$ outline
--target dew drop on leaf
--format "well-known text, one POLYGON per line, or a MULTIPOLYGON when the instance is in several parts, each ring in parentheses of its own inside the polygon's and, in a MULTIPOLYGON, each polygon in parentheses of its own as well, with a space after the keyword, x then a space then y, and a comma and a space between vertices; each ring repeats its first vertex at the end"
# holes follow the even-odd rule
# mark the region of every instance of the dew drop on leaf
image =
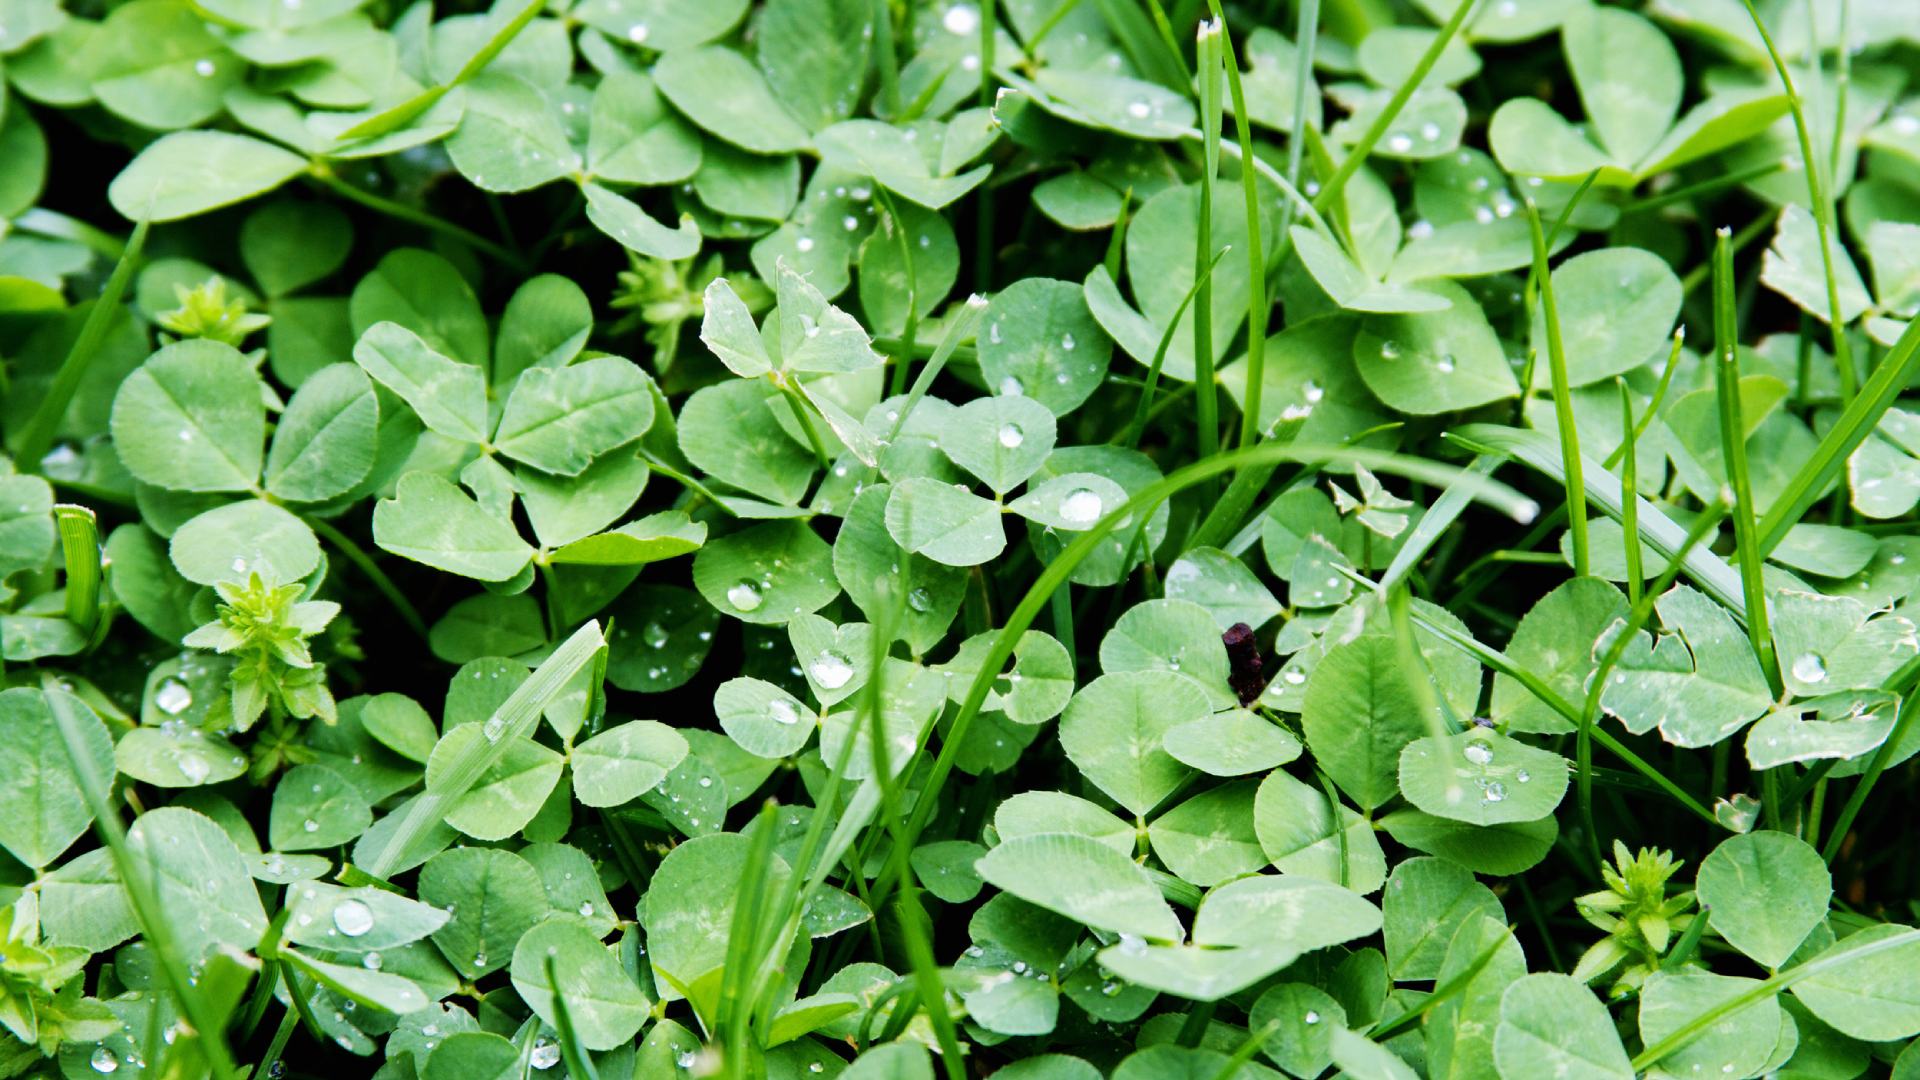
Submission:
POLYGON ((1468 744, 1464 750, 1465 757, 1471 762, 1477 765, 1486 765, 1492 762, 1493 756, 1492 750, 1482 742, 1475 741, 1468 744))
POLYGON ((560 1047, 553 1041, 542 1038, 533 1045, 529 1057, 529 1062, 534 1069, 543 1070, 551 1069, 559 1062, 561 1055, 560 1047))
POLYGON ((761 606, 762 597, 758 587, 754 582, 742 580, 729 588, 726 595, 730 604, 743 611, 753 611, 761 606))
POLYGON ((96 1072, 107 1074, 117 1071, 120 1066, 120 1061, 117 1055, 109 1048, 103 1045, 95 1048, 89 1059, 89 1064, 96 1072))
POLYGON ((797 723, 799 719, 798 713, 791 704, 782 699, 775 699, 769 703, 769 716, 776 723, 789 726, 797 723))
POLYGON ((1801 682, 1810 684, 1824 681, 1827 676, 1827 671, 1823 658, 1809 651, 1800 655, 1792 663, 1791 672, 1795 679, 1801 682))
POLYGON ((809 666, 809 672, 814 682, 828 690, 837 690, 846 685, 854 673, 852 666, 846 658, 834 651, 824 651, 809 666))
POLYGON ((1100 517, 1103 507, 1100 495, 1090 489, 1078 488, 1067 495, 1062 501, 1059 512, 1062 519, 1072 524, 1081 525, 1091 524, 1100 517))
POLYGON ((337 931, 349 937, 357 937, 365 935, 374 927, 374 917, 372 911, 364 902, 350 898, 336 906, 333 913, 333 920, 337 931))

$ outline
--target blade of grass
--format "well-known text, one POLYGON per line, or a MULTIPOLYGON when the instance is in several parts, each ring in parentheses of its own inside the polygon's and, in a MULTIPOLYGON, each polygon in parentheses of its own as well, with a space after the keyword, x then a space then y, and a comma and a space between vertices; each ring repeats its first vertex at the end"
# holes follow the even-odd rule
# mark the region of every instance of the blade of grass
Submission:
MULTIPOLYGON (((1403 81, 1357 143, 1350 147, 1346 156, 1312 202, 1317 210, 1325 211, 1344 190, 1346 183, 1364 162, 1431 71, 1444 51, 1465 24, 1469 15, 1478 9, 1480 0, 1461 0, 1403 81)), ((1301 133, 1296 128, 1295 138, 1301 133)))
POLYGON ((1377 583, 1377 588, 1385 593, 1398 586, 1430 548, 1461 514, 1473 498, 1467 483, 1469 478, 1488 478, 1501 462, 1499 456, 1482 454, 1467 466, 1460 479, 1448 485, 1407 536, 1377 583))
MULTIPOLYGON (((990 291, 993 285, 994 239, 997 198, 989 187, 982 185, 976 196, 975 290, 984 293, 990 291)), ((996 93, 994 76, 997 36, 997 0, 981 0, 978 53, 980 80, 977 101, 980 108, 992 108, 996 93)), ((910 299, 907 336, 911 341, 911 330, 915 315, 910 299)))
POLYGON ((1877 749, 1836 819, 1821 853, 1824 861, 1832 864, 1868 797, 1884 773, 1895 750, 1902 745, 1915 720, 1915 714, 1920 711, 1920 687, 1909 691, 1901 703, 1898 717, 1887 737, 1877 749))
MULTIPOLYGON (((741 1017, 742 987, 755 970, 753 949, 757 942, 775 838, 777 807, 773 799, 767 799, 753 823, 754 830, 743 875, 740 880, 727 941, 721 988, 714 1029, 717 1040, 726 1045, 726 1060, 739 1066, 747 1062, 751 1029, 750 1018, 741 1017)), ((777 962, 778 958, 766 957, 767 962, 777 962)))
POLYGON ((1638 455, 1635 434, 1637 430, 1630 392, 1623 378, 1615 378, 1622 411, 1623 433, 1621 448, 1623 452, 1621 480, 1622 490, 1622 520, 1629 604, 1638 604, 1644 584, 1638 515, 1638 455))
POLYGON ((558 975, 556 958, 550 955, 545 958, 545 967, 549 985, 555 988, 553 999, 555 1022, 559 1045, 567 1071, 572 1080, 599 1080, 598 1074, 574 1027, 569 1006, 559 989, 561 982, 558 975))
POLYGON ((1172 314, 1158 343, 1143 384, 1134 415, 1128 425, 1114 441, 1128 448, 1136 448, 1147 425, 1163 364, 1181 318, 1230 248, 1224 246, 1201 271, 1172 314))
MULTIPOLYGON (((1270 307, 1266 293, 1266 265, 1259 209, 1260 205, 1255 171, 1243 163, 1240 170, 1248 233, 1249 292, 1247 326, 1248 340, 1246 396, 1239 438, 1241 449, 1257 442, 1264 371, 1266 332, 1270 307)), ((1250 118, 1238 63, 1238 55, 1219 0, 1207 0, 1215 26, 1219 27, 1228 89, 1234 114, 1237 139, 1242 146, 1253 145, 1250 118)))
MULTIPOLYGON (((1300 183, 1308 122, 1309 88, 1312 82, 1314 55, 1319 30, 1320 0, 1300 0, 1297 13, 1295 42, 1294 103, 1287 158, 1287 178, 1291 186, 1297 189, 1300 183)), ((1286 244, 1293 222, 1295 203, 1291 199, 1283 204, 1279 235, 1281 244, 1286 244)), ((1320 119, 1316 116, 1313 127, 1318 128, 1320 119)))
POLYGON ((1717 501, 1695 520, 1680 551, 1670 559, 1654 588, 1633 599, 1628 617, 1615 635, 1589 682, 1589 689, 1577 724, 1576 751, 1577 790, 1583 822, 1590 840, 1590 854, 1596 867, 1602 862, 1601 847, 1592 809, 1592 777, 1591 744, 1598 722, 1601 702, 1607 681, 1629 644, 1651 618, 1657 598, 1663 595, 1677 577, 1687 555, 1715 529, 1729 508, 1724 501, 1717 501))
MULTIPOLYGON (((1821 251, 1824 280, 1828 302, 1828 322, 1834 357, 1838 367, 1842 401, 1850 401, 1855 394, 1858 376, 1853 364, 1850 342, 1847 337, 1833 255, 1834 245, 1838 242, 1834 206, 1825 176, 1826 157, 1816 153, 1803 101, 1762 17, 1751 0, 1743 0, 1752 22, 1760 36, 1787 97, 1796 132, 1821 251)), ((1817 61, 1818 52, 1816 47, 1812 52, 1817 61)), ((1840 132, 1836 129, 1835 140, 1839 140, 1840 132)))
POLYGON ((1563 471, 1562 476, 1569 527, 1572 534, 1573 568, 1576 576, 1588 576, 1590 565, 1586 496, 1582 458, 1568 380, 1565 354, 1551 274, 1547 259, 1547 247, 1536 206, 1528 199, 1527 209, 1533 252, 1533 275, 1539 287, 1547 340, 1550 378, 1563 471))
MULTIPOLYGON (((1199 88, 1199 114, 1203 139, 1203 167, 1199 178, 1198 211, 1193 269, 1198 286, 1192 324, 1196 396, 1197 450, 1200 457, 1211 457, 1219 448, 1217 388, 1213 350, 1213 313, 1211 275, 1202 272, 1212 261, 1212 216, 1213 186, 1219 164, 1223 104, 1221 98, 1223 24, 1209 19, 1198 26, 1195 45, 1199 88)), ((1249 231, 1258 231, 1257 217, 1249 219, 1249 231)))
POLYGON ((80 729, 82 711, 92 714, 85 704, 58 687, 58 681, 50 674, 43 676, 42 692, 83 798, 93 816, 94 828, 106 845, 135 918, 158 963, 163 982, 199 1035, 207 1063, 218 1080, 238 1080, 239 1074, 225 1039, 225 1026, 205 994, 198 990, 149 874, 153 867, 142 864, 129 846, 127 834, 108 795, 112 778, 99 776, 80 729))
POLYGON ((1920 318, 1910 322, 1862 388, 1849 403, 1786 488, 1763 517, 1758 528, 1757 550, 1764 556, 1771 553, 1802 515, 1817 501, 1904 390, 1920 375, 1920 318))
POLYGON ((427 111, 447 93, 479 73, 493 61, 546 7, 547 0, 530 0, 518 13, 491 36, 474 55, 469 58, 448 82, 428 88, 408 99, 371 116, 343 132, 338 138, 343 143, 376 137, 402 128, 427 111))
POLYGON ((381 879, 390 876, 396 866, 404 865, 412 847, 437 823, 443 821, 455 801, 465 794, 517 739, 530 735, 546 707, 564 691, 570 679, 594 660, 595 653, 605 647, 598 622, 588 621, 555 649, 482 725, 482 738, 470 742, 426 784, 385 845, 362 864, 366 871, 381 879))
POLYGON ((1882 952, 1905 947, 1920 939, 1920 929, 1904 928, 1904 932, 1897 933, 1862 944, 1842 941, 1810 959, 1754 985, 1740 993, 1723 998, 1645 1049, 1630 1063, 1637 1074, 1643 1072, 1704 1033, 1722 1019, 1757 1002, 1780 994, 1804 979, 1882 952))
MULTIPOLYGON (((1555 441, 1540 432, 1494 425, 1472 424, 1446 434, 1447 439, 1473 451, 1502 453, 1555 480, 1562 479, 1562 465, 1555 441)), ((1746 621, 1745 600, 1739 575, 1713 552, 1699 547, 1686 555, 1684 572, 1698 586, 1728 609, 1738 621, 1746 621)), ((1636 502, 1641 534, 1649 546, 1670 559, 1683 547, 1687 532, 1642 496, 1636 502)), ((1611 474, 1590 460, 1583 476, 1590 504, 1617 520, 1623 516, 1624 502, 1621 486, 1611 474)))
POLYGON ((949 319, 946 333, 912 385, 888 436, 889 443, 897 439, 907 418, 921 399, 929 390, 962 341, 975 336, 978 324, 987 307, 987 301, 978 294, 972 294, 955 315, 949 319))
POLYGON ((82 325, 45 395, 32 414, 15 446, 14 459, 23 470, 38 471, 70 404, 97 355, 99 346, 116 315, 121 312, 121 303, 134 270, 138 266, 150 223, 143 221, 136 225, 117 264, 82 325))
POLYGON ((1762 552, 1759 548, 1753 497, 1746 450, 1746 433, 1739 385, 1740 373, 1737 339, 1737 321, 1729 230, 1718 230, 1714 258, 1714 312, 1717 397, 1723 454, 1733 497, 1733 519, 1741 579, 1747 614, 1746 624, 1750 640, 1776 696, 1783 686, 1768 629, 1762 552))
POLYGON ((1388 1020, 1379 1021, 1366 1035, 1374 1041, 1380 1042, 1413 1028, 1436 1006, 1462 993, 1492 960, 1507 939, 1500 936, 1482 950, 1468 967, 1436 987, 1434 991, 1420 1000, 1418 1005, 1388 1020))
POLYGON ((102 557, 96 517, 89 508, 71 504, 57 504, 54 509, 54 517, 60 537, 65 575, 65 615, 89 640, 93 639, 99 626, 101 611, 102 557))
MULTIPOLYGON (((1431 619, 1416 611, 1411 614, 1416 625, 1477 659, 1484 665, 1514 680, 1530 693, 1574 725, 1580 724, 1580 712, 1530 670, 1514 663, 1502 653, 1440 621, 1431 619)), ((1686 809, 1710 825, 1721 827, 1709 810, 1662 772, 1651 765, 1602 728, 1594 727, 1592 733, 1593 740, 1650 781, 1686 809)))

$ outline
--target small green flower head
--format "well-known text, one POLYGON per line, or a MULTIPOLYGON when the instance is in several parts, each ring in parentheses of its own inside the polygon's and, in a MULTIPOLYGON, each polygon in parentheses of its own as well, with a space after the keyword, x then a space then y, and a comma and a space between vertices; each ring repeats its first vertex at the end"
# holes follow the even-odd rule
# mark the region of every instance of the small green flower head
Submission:
POLYGON ((237 347, 251 334, 268 326, 272 319, 264 314, 250 313, 245 297, 228 297, 226 280, 216 275, 190 289, 176 283, 174 290, 180 307, 156 316, 159 327, 178 338, 202 338, 237 347))
POLYGON ((1638 987, 1658 967, 1675 933, 1685 928, 1692 919, 1693 894, 1687 891, 1668 897, 1667 882, 1685 864, 1664 850, 1645 848, 1634 854, 1616 839, 1611 866, 1603 863, 1600 870, 1608 889, 1576 898, 1575 905, 1584 918, 1609 935, 1589 949, 1576 967, 1575 976, 1589 981, 1626 964, 1612 987, 1616 995, 1638 987))
POLYGON ((270 585, 254 572, 245 584, 221 582, 214 586, 222 602, 216 607, 217 618, 191 632, 184 641, 189 647, 210 649, 237 658, 231 676, 232 706, 235 725, 244 731, 275 701, 289 714, 298 717, 319 716, 331 723, 335 714, 333 700, 326 686, 323 667, 313 661, 307 641, 325 630, 340 611, 336 602, 300 600, 305 588, 302 584, 270 585))

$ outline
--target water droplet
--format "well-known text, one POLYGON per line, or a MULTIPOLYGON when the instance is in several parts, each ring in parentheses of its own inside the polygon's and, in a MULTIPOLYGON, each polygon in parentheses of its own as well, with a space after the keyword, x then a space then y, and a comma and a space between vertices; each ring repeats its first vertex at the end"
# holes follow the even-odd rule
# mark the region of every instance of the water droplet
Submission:
POLYGON ((1400 355, 1400 349, 1396 341, 1390 340, 1382 342, 1379 352, 1382 358, 1390 360, 1397 359, 1400 355))
POLYGON ((210 773, 209 763, 197 753, 187 752, 178 757, 177 766, 182 776, 192 785, 197 785, 205 781, 210 773))
POLYGON ((1528 783, 1531 779, 1531 775, 1529 771, 1523 768, 1517 771, 1514 778, 1520 783, 1528 783))
POLYGON ((314 833, 318 831, 320 825, 315 819, 309 818, 303 822, 302 828, 306 833, 314 833))
POLYGON ((815 246, 815 242, 811 237, 801 236, 796 241, 796 248, 799 252, 804 253, 811 251, 815 246))
POLYGON ((1102 513, 1102 500, 1099 494, 1087 488, 1079 488, 1074 490, 1063 499, 1059 512, 1062 520, 1074 525, 1089 525, 1096 521, 1102 513))
POLYGON ((1013 397, 1022 396, 1024 392, 1024 386, 1016 376, 1006 375, 1000 382, 998 387, 999 395, 1013 397))
POLYGON ((195 63, 194 68, 197 75, 204 78, 209 78, 216 74, 217 68, 214 62, 208 59, 201 59, 195 63))
POLYGON ((560 1062, 561 1051, 557 1043, 541 1037, 531 1048, 529 1062, 534 1069, 541 1070, 551 1069, 560 1062))
POLYGON ((627 37, 630 42, 636 44, 643 43, 648 39, 649 29, 645 23, 634 23, 628 30, 627 37))
POLYGON ((1809 652, 1802 654, 1794 660, 1791 666, 1791 673, 1797 681, 1809 684, 1823 682, 1827 676, 1827 670, 1823 659, 1817 654, 1809 652))
POLYGON ((1476 222, 1483 225, 1491 224, 1495 218, 1493 210, 1486 206, 1476 206, 1474 210, 1474 215, 1476 222))
POLYGON ((1071 333, 1066 333, 1062 335, 1061 346, 1064 351, 1072 351, 1076 349, 1077 343, 1074 337, 1071 333))
POLYGON ((1152 107, 1147 101, 1137 100, 1127 106, 1128 115, 1136 119, 1145 119, 1151 116, 1153 111, 1152 107))
POLYGON ((1478 765, 1486 765, 1491 763, 1493 759, 1493 752, 1485 743, 1478 741, 1468 742, 1464 750, 1464 756, 1471 762, 1478 765))
POLYGON ((1012 449, 1020 447, 1024 440, 1024 433, 1018 424, 1006 423, 1001 426, 998 433, 998 441, 1004 448, 1012 449))
POLYGON ((824 651, 815 658, 809 666, 809 673, 815 683, 827 690, 837 690, 846 685, 855 672, 847 658, 834 651, 824 651))
POLYGON ((1503 801, 1507 796, 1506 787, 1499 781, 1489 781, 1483 793, 1483 803, 1495 803, 1503 801))
POLYGON ((96 1047, 89 1059, 90 1066, 97 1072, 105 1074, 116 1072, 120 1065, 120 1061, 117 1055, 105 1045, 96 1047))
POLYGON ((161 684, 154 696, 155 706, 168 715, 179 715, 193 704, 193 697, 190 689, 185 683, 173 678, 167 678, 161 684))
POLYGON ((373 928, 374 918, 372 911, 366 904, 356 899, 348 899, 335 906, 333 914, 333 921, 338 931, 346 936, 355 937, 363 936, 373 928))
POLYGON ((1282 677, 1282 681, 1290 685, 1299 686, 1308 680, 1306 674, 1296 669, 1285 671, 1282 677))
POLYGON ((842 224, 844 229, 848 232, 855 231, 859 228, 860 223, 857 217, 853 215, 846 215, 843 219, 842 224))
POLYGON ((980 11, 970 4, 955 4, 947 9, 942 19, 942 24, 948 32, 962 36, 974 33, 980 25, 980 11))
POLYGON ((762 597, 757 585, 750 581, 742 580, 730 588, 726 594, 727 600, 738 609, 744 611, 753 611, 761 606, 762 597))
POLYGON ((1456 370, 1456 364, 1455 357, 1450 353, 1442 353, 1436 360, 1435 366, 1438 371, 1444 374, 1451 373, 1456 370))
POLYGON ((784 699, 778 698, 771 700, 768 709, 770 718, 776 723, 789 726, 797 723, 799 719, 798 713, 794 706, 784 699))
POLYGON ((1323 399, 1325 391, 1318 383, 1309 379, 1303 386, 1303 397, 1308 404, 1316 404, 1323 399))
POLYGON ((1015 974, 1022 974, 1026 972, 1028 965, 1023 961, 1016 960, 1009 969, 1015 974))
POLYGON ((814 1061, 807 1066, 810 1073, 819 1073, 823 1071, 824 1067, 820 1061, 814 1061))
POLYGON ((484 737, 490 742, 496 742, 503 736, 505 724, 503 720, 496 716, 488 719, 484 724, 482 729, 484 737))
POLYGON ((932 599, 928 590, 923 587, 917 587, 909 591, 907 599, 908 604, 914 611, 924 613, 930 610, 932 606, 932 599))
POLYGON ((1143 955, 1147 950, 1147 946, 1143 938, 1130 934, 1122 933, 1120 937, 1119 946, 1120 951, 1127 955, 1143 955))
POLYGON ((1435 142, 1439 140, 1442 132, 1440 126, 1436 123, 1430 121, 1422 124, 1420 131, 1421 138, 1428 142, 1435 142))
POLYGON ((677 1066, 684 1070, 690 1070, 698 1059, 694 1050, 682 1050, 676 1054, 675 1061, 677 1066))
POLYGON ((1319 1012, 1312 1010, 1308 1010, 1303 1017, 1304 1024, 1311 1026, 1320 1023, 1321 1018, 1319 1012))
POLYGON ((1396 133, 1388 138, 1387 145, 1388 149, 1396 153, 1405 153, 1411 150, 1413 145, 1413 138, 1403 133, 1396 133))
POLYGON ((661 624, 657 622, 649 622, 643 629, 643 639, 650 648, 658 649, 664 647, 670 639, 670 632, 661 624))

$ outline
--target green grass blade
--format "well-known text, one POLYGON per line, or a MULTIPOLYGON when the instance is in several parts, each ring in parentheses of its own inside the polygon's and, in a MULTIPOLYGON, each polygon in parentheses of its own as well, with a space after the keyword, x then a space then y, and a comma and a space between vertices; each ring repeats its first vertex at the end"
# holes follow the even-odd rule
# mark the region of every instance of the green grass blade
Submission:
POLYGON ((1852 453, 1869 437, 1882 417, 1914 379, 1920 376, 1920 319, 1911 321, 1857 395, 1850 402, 1779 498, 1775 501, 1759 524, 1757 549, 1762 556, 1769 554, 1843 470, 1852 453))
POLYGON ((597 621, 584 624, 548 656, 485 722, 485 730, 498 733, 472 742, 427 784, 387 843, 363 865, 366 871, 378 878, 388 877, 395 866, 403 865, 412 848, 486 772, 516 739, 530 735, 547 705, 560 695, 574 676, 594 660, 595 653, 606 646, 597 621))
MULTIPOLYGON (((1203 166, 1199 181, 1199 200, 1193 271, 1198 286, 1192 322, 1198 453, 1202 458, 1215 454, 1219 448, 1218 392, 1213 353, 1213 313, 1211 275, 1202 273, 1213 260, 1212 223, 1213 186, 1219 164, 1223 103, 1221 97, 1223 27, 1211 20, 1201 23, 1196 36, 1199 91, 1199 112, 1203 141, 1203 166)), ((1257 218, 1249 221, 1249 230, 1258 230, 1257 218)))
POLYGON ((908 416, 929 390, 962 341, 976 336, 978 323, 987 308, 987 301, 977 293, 970 296, 955 315, 949 318, 947 331, 913 383, 888 436, 889 443, 897 439, 908 416))
MULTIPOLYGON (((1448 438, 1471 450, 1502 453, 1559 482, 1563 476, 1558 444, 1542 432, 1475 423, 1448 434, 1448 438)), ((1683 565, 1687 577, 1744 623, 1746 603, 1739 575, 1721 559, 1702 547, 1687 553, 1683 565)), ((1643 497, 1639 497, 1637 507, 1641 535, 1650 547, 1669 559, 1682 550, 1687 532, 1643 497)), ((1617 520, 1623 518, 1624 498, 1619 481, 1588 458, 1583 474, 1588 503, 1617 520)))
MULTIPOLYGON (((1254 444, 1260 436, 1258 423, 1263 385, 1266 336, 1270 307, 1266 292, 1266 260, 1260 218, 1260 205, 1255 171, 1243 165, 1240 170, 1248 232, 1249 295, 1247 323, 1248 340, 1246 397, 1238 445, 1243 449, 1254 444)), ((1220 30, 1227 84, 1234 115, 1237 140, 1242 146, 1253 145, 1249 114, 1238 63, 1238 55, 1219 0, 1208 0, 1214 23, 1220 30)))
MULTIPOLYGON (((1826 176, 1826 157, 1816 152, 1802 99, 1763 19, 1751 0, 1743 0, 1752 22, 1760 36, 1786 94, 1799 146, 1821 250, 1824 281, 1828 302, 1828 326, 1843 399, 1850 401, 1855 394, 1858 376, 1853 364, 1850 342, 1847 337, 1833 256, 1838 231, 1830 188, 1826 176)), ((1840 130, 1835 131, 1835 140, 1840 139, 1840 130)), ((1817 62, 1818 52, 1816 48, 1812 53, 1817 62)))
POLYGON ((57 504, 53 511, 60 539, 65 573, 65 616, 89 639, 93 638, 99 626, 101 613, 101 587, 103 579, 102 553, 96 517, 89 508, 70 504, 57 504))
POLYGON ((1584 469, 1575 417, 1572 407, 1565 354, 1545 240, 1536 207, 1529 199, 1527 208, 1533 251, 1533 276, 1539 289, 1547 340, 1550 377, 1562 463, 1568 523, 1572 536, 1574 575, 1583 577, 1589 574, 1590 561, 1584 469))
POLYGON ((74 340, 44 397, 36 407, 14 448, 14 459, 23 470, 38 470, 74 397, 96 357, 101 343, 115 316, 120 313, 122 301, 134 270, 138 266, 150 223, 141 220, 135 227, 117 264, 74 340))
POLYGON ((1227 252, 1223 247, 1205 266, 1172 314, 1160 338, 1143 384, 1134 415, 1125 429, 1115 440, 1116 444, 1131 448, 1136 447, 1148 423, 1163 364, 1181 318, 1227 252))
POLYGON ((1636 1073, 1646 1070, 1705 1032, 1722 1019, 1757 1002, 1779 994, 1807 978, 1872 955, 1908 946, 1920 939, 1920 929, 1906 928, 1905 931, 1849 948, 1842 945, 1832 946, 1813 958, 1777 974, 1737 994, 1723 998, 1644 1050, 1631 1061, 1636 1073))
MULTIPOLYGON (((1513 662, 1500 652, 1442 622, 1431 619, 1416 611, 1411 614, 1415 625, 1479 660, 1483 665, 1514 680, 1535 697, 1573 724, 1580 724, 1580 711, 1545 683, 1536 673, 1513 662)), ((1591 730, 1593 740, 1666 793, 1687 810, 1707 823, 1718 827, 1718 823, 1709 810, 1661 771, 1644 760, 1602 728, 1595 726, 1591 730)))
POLYGON ((548 984, 556 989, 553 998, 558 1042, 567 1071, 572 1080, 599 1080, 599 1076, 585 1047, 580 1041, 572 1020, 570 1009, 563 994, 558 989, 562 984, 557 972, 556 957, 549 956, 544 959, 548 984))
POLYGON ((1752 645, 1776 694, 1782 685, 1768 629, 1762 554, 1759 545, 1746 449, 1746 432, 1739 386, 1740 375, 1735 292, 1728 230, 1719 230, 1715 249, 1714 306, 1717 399, 1724 459, 1733 495, 1733 518, 1740 572, 1747 614, 1746 624, 1752 645))
POLYGON ((1916 713, 1920 713, 1920 688, 1909 690, 1901 704, 1895 725, 1876 751, 1838 816, 1822 850, 1823 859, 1830 864, 1838 854, 1853 824, 1870 794, 1884 773, 1895 750, 1904 745, 1906 734, 1913 726, 1916 713))
POLYGON ((154 953, 163 980, 185 1016, 199 1034, 209 1066, 217 1080, 238 1080, 239 1074, 225 1039, 225 1024, 204 992, 198 989, 171 930, 172 925, 149 876, 152 867, 142 864, 128 845, 126 831, 108 796, 112 777, 100 777, 84 747, 84 737, 78 727, 87 705, 58 688, 57 679, 46 675, 42 691, 81 792, 93 816, 94 827, 108 849, 135 918, 154 953))
POLYGON ((1365 161, 1435 65, 1447 46, 1460 31, 1470 13, 1478 10, 1478 0, 1461 0, 1409 73, 1357 143, 1353 145, 1313 202, 1317 210, 1325 211, 1344 192, 1345 184, 1365 161))
POLYGON ((1482 454, 1466 467, 1461 477, 1445 489, 1410 532, 1378 581, 1378 589, 1383 592, 1391 591, 1399 585, 1465 509, 1473 497, 1469 483, 1472 479, 1489 477, 1501 462, 1500 457, 1482 454))
POLYGON ((1621 474, 1622 496, 1622 520, 1629 601, 1638 604, 1644 583, 1638 512, 1638 471, 1637 430, 1630 393, 1624 379, 1615 379, 1622 411, 1623 428, 1621 474))

